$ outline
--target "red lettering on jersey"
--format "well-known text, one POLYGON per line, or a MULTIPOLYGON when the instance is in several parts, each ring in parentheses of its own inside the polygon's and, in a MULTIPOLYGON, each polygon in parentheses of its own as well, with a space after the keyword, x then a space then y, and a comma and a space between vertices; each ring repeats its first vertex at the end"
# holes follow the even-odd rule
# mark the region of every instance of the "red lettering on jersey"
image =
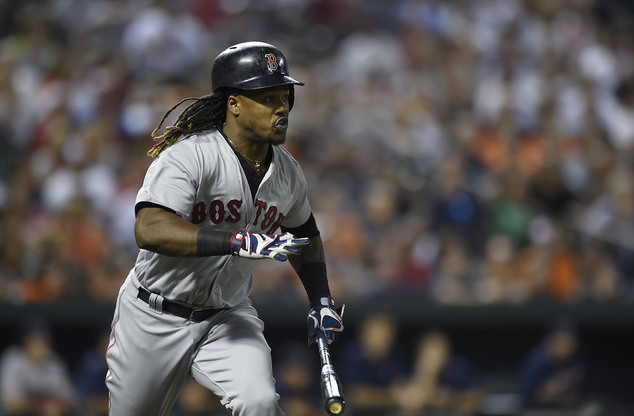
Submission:
POLYGON ((231 215, 227 216, 226 221, 230 223, 236 223, 240 221, 241 217, 239 210, 242 204, 242 200, 231 200, 227 205, 228 211, 229 209, 230 214, 231 215))
POLYGON ((203 202, 199 202, 193 206, 192 214, 192 218, 191 222, 194 224, 199 224, 203 222, 205 220, 206 216, 206 204, 203 202))
POLYGON ((267 59, 267 66, 268 70, 272 72, 276 70, 278 67, 277 59, 275 55, 271 53, 267 54, 264 55, 267 59))
MULTIPOLYGON (((242 216, 239 210, 244 201, 234 199, 225 204, 222 200, 213 200, 209 205, 209 210, 207 213, 207 205, 203 202, 199 202, 195 204, 192 210, 192 218, 191 222, 195 224, 200 224, 204 222, 209 214, 210 221, 214 224, 219 224, 224 221, 234 224, 240 222, 242 216)), ((267 234, 274 234, 280 226, 285 217, 284 213, 278 213, 278 208, 275 206, 268 207, 267 203, 258 199, 254 203, 256 210, 255 217, 253 223, 254 227, 261 221, 260 227, 264 230, 268 229, 267 234)))
POLYGON ((275 219, 275 218, 277 214, 277 208, 274 206, 270 206, 263 219, 261 226, 262 229, 265 229, 271 225, 275 219))
POLYGON ((262 212, 267 206, 266 202, 256 199, 254 203, 256 205, 257 209, 255 217, 253 224, 254 226, 258 224, 259 220, 259 218, 262 212))
POLYGON ((274 234, 280 226, 285 216, 284 214, 280 213, 277 219, 274 224, 273 223, 271 227, 268 231, 267 234, 274 234))
POLYGON ((210 213, 209 211, 211 221, 215 224, 218 224, 223 221, 224 217, 225 211, 224 203, 219 200, 213 200, 210 206, 210 213))

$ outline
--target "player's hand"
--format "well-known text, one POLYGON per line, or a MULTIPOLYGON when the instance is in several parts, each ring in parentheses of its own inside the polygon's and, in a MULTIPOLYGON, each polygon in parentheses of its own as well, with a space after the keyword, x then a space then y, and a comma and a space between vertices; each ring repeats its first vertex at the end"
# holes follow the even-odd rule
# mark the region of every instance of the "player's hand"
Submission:
POLYGON ((308 330, 308 343, 310 347, 316 342, 317 330, 324 330, 329 345, 331 344, 344 329, 342 317, 344 312, 345 304, 335 310, 333 298, 328 297, 323 297, 310 303, 310 308, 307 320, 308 330))
POLYGON ((302 251, 300 247, 309 243, 309 238, 297 238, 290 233, 286 233, 279 235, 273 235, 249 233, 246 229, 241 229, 232 235, 232 255, 253 259, 261 259, 268 258, 283 261, 287 261, 287 255, 298 254, 302 251))

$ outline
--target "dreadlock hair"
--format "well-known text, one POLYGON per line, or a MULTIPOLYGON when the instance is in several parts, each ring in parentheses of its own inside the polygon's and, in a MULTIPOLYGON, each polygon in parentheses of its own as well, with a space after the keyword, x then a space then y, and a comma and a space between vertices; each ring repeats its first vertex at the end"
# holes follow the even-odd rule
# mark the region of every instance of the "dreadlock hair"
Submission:
POLYGON ((180 137, 189 135, 214 128, 219 128, 224 123, 226 116, 226 105, 227 99, 233 92, 226 90, 219 90, 217 92, 196 98, 187 98, 182 100, 167 111, 156 128, 151 135, 154 141, 159 141, 147 152, 150 157, 156 157, 167 148, 176 142, 180 137), (167 127, 165 133, 158 135, 159 130, 170 113, 186 101, 192 101, 179 116, 174 125, 167 127))

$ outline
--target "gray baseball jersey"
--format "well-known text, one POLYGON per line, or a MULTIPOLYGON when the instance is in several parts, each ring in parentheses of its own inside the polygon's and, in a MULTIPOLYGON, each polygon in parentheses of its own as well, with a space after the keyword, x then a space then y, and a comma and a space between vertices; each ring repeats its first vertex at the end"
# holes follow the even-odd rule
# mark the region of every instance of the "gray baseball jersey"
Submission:
MULTIPOLYGON (((110 415, 166 415, 178 396, 182 384, 189 373, 200 384, 219 396, 223 404, 237 415, 258 416, 283 414, 277 403, 269 348, 263 334, 263 325, 248 297, 253 285, 253 271, 258 262, 231 255, 188 258, 166 256, 142 249, 119 294, 107 356, 109 370, 106 381, 111 394, 110 415), (162 312, 156 293, 164 299, 199 308, 222 309, 210 318, 196 322, 162 312), (138 298, 140 285, 153 293, 152 307, 138 298)), ((282 225, 291 228, 303 225, 311 215, 303 173, 299 165, 283 147, 274 145, 271 163, 254 197, 239 161, 232 148, 218 131, 214 130, 182 139, 167 149, 150 165, 136 202, 160 205, 192 223, 225 231, 235 231, 243 227, 254 233, 274 233, 282 225)))
MULTIPOLYGON (((311 210, 306 193, 306 184, 300 166, 283 147, 274 146, 272 162, 257 192, 254 200, 245 176, 233 150, 221 134, 215 130, 209 133, 192 137, 177 143, 166 150, 149 168, 144 183, 137 196, 137 202, 151 202, 173 210, 184 219, 203 226, 211 226, 223 231, 235 231, 241 228, 247 228, 249 232, 272 234, 282 225, 290 228, 302 225, 310 216, 311 210)), ((144 250, 140 251, 133 272, 145 287, 169 299, 199 306, 218 308, 233 306, 244 300, 252 288, 252 273, 257 263, 252 260, 238 257, 222 256, 183 259, 166 256, 144 250)))

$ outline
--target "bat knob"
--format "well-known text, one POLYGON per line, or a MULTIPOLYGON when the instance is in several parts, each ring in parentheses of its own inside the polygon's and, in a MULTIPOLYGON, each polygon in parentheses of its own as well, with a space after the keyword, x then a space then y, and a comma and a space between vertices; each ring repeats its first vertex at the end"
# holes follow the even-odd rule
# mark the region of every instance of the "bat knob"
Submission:
POLYGON ((331 399, 327 405, 327 409, 329 414, 332 415, 338 415, 343 413, 345 402, 339 399, 331 399))

